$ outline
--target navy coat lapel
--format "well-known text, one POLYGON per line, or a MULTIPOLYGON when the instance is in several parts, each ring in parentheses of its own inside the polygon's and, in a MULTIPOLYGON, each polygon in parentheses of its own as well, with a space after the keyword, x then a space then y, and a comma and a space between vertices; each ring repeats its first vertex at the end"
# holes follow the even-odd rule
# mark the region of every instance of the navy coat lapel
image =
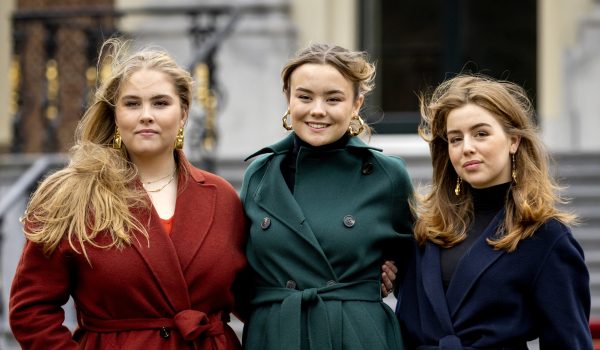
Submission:
POLYGON ((458 264, 448 287, 446 295, 451 316, 454 316, 464 301, 470 290, 474 287, 475 283, 484 272, 501 256, 505 253, 505 250, 496 250, 487 243, 487 238, 493 237, 496 233, 497 228, 504 216, 504 210, 501 210, 492 220, 486 229, 469 250, 465 254, 458 264))
POLYGON ((441 277, 440 254, 439 247, 428 241, 425 245, 423 254, 420 260, 420 274, 417 274, 417 278, 421 277, 422 281, 422 285, 426 296, 445 334, 452 334, 454 333, 445 294, 442 283, 441 277))

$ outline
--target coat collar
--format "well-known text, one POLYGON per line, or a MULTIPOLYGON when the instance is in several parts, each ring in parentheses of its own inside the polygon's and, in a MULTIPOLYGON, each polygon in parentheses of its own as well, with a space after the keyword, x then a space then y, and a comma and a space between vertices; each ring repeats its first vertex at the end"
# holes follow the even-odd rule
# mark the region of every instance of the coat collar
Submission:
POLYGON ((440 247, 430 242, 426 242, 420 264, 423 287, 426 295, 444 329, 448 331, 452 331, 451 317, 455 315, 465 300, 469 292, 483 273, 501 256, 505 254, 505 250, 495 250, 487 243, 487 239, 494 236, 497 228, 504 216, 504 210, 501 210, 492 220, 482 235, 477 239, 464 257, 459 261, 447 291, 444 293, 441 277, 440 254, 440 247))
MULTIPOLYGON (((294 145, 294 139, 296 133, 292 132, 284 138, 278 142, 270 146, 263 148, 247 157, 245 160, 246 161, 259 155, 269 153, 277 154, 281 154, 289 152, 293 149, 294 145)), ((382 149, 367 145, 367 144, 357 137, 350 137, 346 146, 346 148, 367 149, 379 151, 382 151, 382 149)))

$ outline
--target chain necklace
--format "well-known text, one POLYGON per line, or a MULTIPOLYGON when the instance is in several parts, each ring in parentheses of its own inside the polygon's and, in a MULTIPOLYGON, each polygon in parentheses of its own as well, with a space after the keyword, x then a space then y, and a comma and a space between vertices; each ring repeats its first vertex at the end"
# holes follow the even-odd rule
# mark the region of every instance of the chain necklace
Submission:
POLYGON ((174 175, 172 173, 164 176, 155 180, 144 182, 143 181, 143 185, 147 185, 155 183, 168 178, 174 175))
POLYGON ((159 192, 166 188, 170 183, 172 183, 175 177, 176 173, 176 169, 175 168, 172 174, 171 174, 169 179, 165 184, 160 187, 156 189, 150 190, 146 188, 147 183, 148 184, 155 183, 161 180, 166 178, 166 177, 156 180, 147 182, 143 182, 142 185, 146 191, 146 192, 150 193, 154 193, 159 192))

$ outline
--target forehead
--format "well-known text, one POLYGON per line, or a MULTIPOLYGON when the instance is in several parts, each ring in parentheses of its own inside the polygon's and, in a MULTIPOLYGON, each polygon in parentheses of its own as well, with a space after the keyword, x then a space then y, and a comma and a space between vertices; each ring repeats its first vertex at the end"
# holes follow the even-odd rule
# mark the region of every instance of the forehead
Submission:
POLYGON ((297 87, 308 87, 304 85, 316 86, 324 88, 329 88, 332 90, 338 90, 351 89, 352 85, 351 81, 342 75, 336 68, 329 64, 324 64, 308 63, 300 66, 293 71, 290 78, 290 84, 293 89, 297 87))
POLYGON ((131 95, 138 96, 155 95, 159 94, 164 95, 175 95, 175 88, 171 78, 166 73, 153 69, 143 68, 131 74, 131 76, 123 82, 120 95, 122 96, 131 95))
POLYGON ((474 104, 470 103, 454 109, 449 112, 446 121, 446 127, 447 131, 470 129, 471 128, 478 125, 486 125, 493 128, 498 128, 502 129, 502 127, 496 116, 492 113, 484 108, 474 104))

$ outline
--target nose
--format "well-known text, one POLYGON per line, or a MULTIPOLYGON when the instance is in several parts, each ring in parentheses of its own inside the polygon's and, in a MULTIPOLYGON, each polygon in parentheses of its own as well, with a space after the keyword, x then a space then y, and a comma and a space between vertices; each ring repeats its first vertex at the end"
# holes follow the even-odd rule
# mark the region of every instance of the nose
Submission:
POLYGON ((314 116, 323 116, 326 114, 324 106, 324 101, 319 100, 315 100, 310 112, 311 115, 314 116))
POLYGON ((151 105, 147 104, 143 104, 140 116, 140 121, 143 123, 151 123, 154 121, 154 117, 151 109, 151 105))
POLYGON ((466 154, 472 153, 475 151, 474 146, 473 140, 469 137, 465 137, 462 144, 463 146, 463 153, 466 154))

